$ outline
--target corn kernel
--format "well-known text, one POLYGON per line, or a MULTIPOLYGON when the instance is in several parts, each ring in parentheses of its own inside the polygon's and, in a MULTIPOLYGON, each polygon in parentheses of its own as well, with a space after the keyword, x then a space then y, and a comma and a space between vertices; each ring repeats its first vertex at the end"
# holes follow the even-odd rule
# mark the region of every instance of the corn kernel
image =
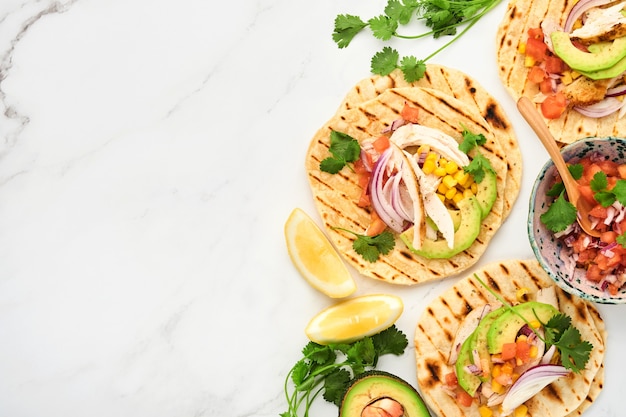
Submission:
POLYGON ((459 168, 457 163, 453 161, 447 161, 445 165, 445 167, 447 174, 453 174, 457 172, 459 168))
POLYGON ((575 79, 579 78, 581 75, 582 74, 576 71, 572 70, 571 73, 572 78, 575 79))
POLYGON ((529 293, 529 289, 525 287, 521 288, 516 291, 516 298, 518 302, 523 302, 528 301, 527 293, 528 294, 529 293))
POLYGON ((453 176, 448 174, 443 177, 442 182, 444 184, 449 188, 453 188, 456 187, 457 183, 457 181, 453 176))
POLYGON ((468 198, 474 195, 474 193, 470 190, 472 189, 465 189, 462 194, 463 196, 463 198, 468 198))
POLYGON ((526 43, 524 42, 520 42, 520 44, 518 46, 518 52, 521 54, 525 54, 526 48, 526 43))
POLYGON ((535 59, 529 56, 525 56, 524 65, 525 67, 532 68, 535 64, 536 63, 535 59))
POLYGON ((459 170, 453 175, 458 184, 464 187, 466 187, 469 179, 470 179, 470 175, 462 170, 459 170))
POLYGON ((527 342, 528 338, 526 335, 522 334, 518 336, 516 340, 517 341, 523 342, 527 342))
POLYGON ((459 202, 465 198, 467 197, 463 195, 465 194, 464 193, 460 193, 458 192, 453 196, 452 200, 455 205, 458 205, 459 202))
POLYGON ((437 176, 440 177, 444 177, 446 174, 445 168, 441 167, 436 167, 433 173, 437 176))
POLYGON ((442 182, 438 185, 437 192, 438 192, 443 195, 445 195, 448 190, 448 187, 442 182))
POLYGON ((436 193, 437 197, 443 202, 445 202, 445 196, 439 193, 436 193))
POLYGON ((537 320, 533 320, 529 322, 530 326, 536 329, 539 329, 537 328, 541 327, 541 323, 537 320))
POLYGON ((420 145, 417 150, 416 154, 418 155, 427 154, 430 152, 430 146, 426 145, 420 145))
POLYGON ((479 413, 481 417, 489 417, 493 416, 493 412, 490 408, 485 405, 481 405, 479 408, 479 413))
POLYGON ((503 364, 502 365, 501 370, 503 374, 510 375, 514 374, 513 373, 513 370, 514 368, 512 364, 508 362, 507 362, 503 364))
POLYGON ((513 413, 513 417, 526 417, 527 415, 528 407, 523 404, 522 404, 515 409, 513 413))
POLYGON ((432 174, 436 167, 435 161, 431 159, 426 159, 422 167, 422 171, 426 174, 432 174))
POLYGON ((568 85, 572 83, 573 81, 573 79, 570 71, 564 71, 561 77, 561 81, 564 85, 568 85))
POLYGON ((449 200, 452 200, 454 196, 455 196, 457 192, 456 188, 452 187, 454 188, 450 188, 445 194, 445 198, 449 200))
POLYGON ((491 387, 494 392, 498 394, 503 394, 505 391, 505 387, 501 384, 494 380, 492 380, 491 383, 491 387))
POLYGON ((496 378, 502 374, 502 365, 498 364, 497 364, 493 367, 492 372, 492 377, 495 378, 496 378))
POLYGON ((430 160, 437 161, 439 159, 439 155, 437 153, 433 152, 429 152, 426 156, 427 161, 429 158, 430 160))
POLYGON ((536 345, 531 345, 531 346, 529 350, 529 356, 532 358, 536 358, 538 354, 538 349, 536 345))
POLYGON ((440 159, 438 161, 439 166, 444 167, 445 169, 446 164, 447 166, 448 160, 442 157, 440 157, 440 159))
POLYGON ((472 183, 470 188, 473 194, 476 194, 478 190, 478 186, 475 182, 473 183, 472 183))

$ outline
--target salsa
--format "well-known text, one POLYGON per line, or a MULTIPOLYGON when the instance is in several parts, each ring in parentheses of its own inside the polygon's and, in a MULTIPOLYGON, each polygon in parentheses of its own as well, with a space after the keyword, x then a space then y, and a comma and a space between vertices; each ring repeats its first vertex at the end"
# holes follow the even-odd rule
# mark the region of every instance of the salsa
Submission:
POLYGON ((622 196, 622 189, 626 192, 626 164, 620 164, 592 154, 582 159, 576 164, 578 175, 576 175, 582 197, 595 205, 589 214, 593 227, 600 232, 600 237, 592 237, 582 231, 575 221, 564 230, 555 234, 576 262, 576 266, 585 270, 587 279, 599 284, 601 288, 614 296, 626 282, 626 208, 620 200, 622 196))

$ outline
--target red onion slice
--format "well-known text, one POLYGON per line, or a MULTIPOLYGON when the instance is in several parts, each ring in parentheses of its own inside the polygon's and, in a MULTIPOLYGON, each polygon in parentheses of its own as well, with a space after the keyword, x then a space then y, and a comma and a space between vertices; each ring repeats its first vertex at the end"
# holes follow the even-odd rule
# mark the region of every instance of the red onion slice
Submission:
POLYGON ((385 197, 383 186, 385 170, 392 156, 393 148, 386 149, 377 161, 374 167, 370 182, 370 196, 372 205, 374 209, 385 224, 397 233, 403 232, 403 220, 399 214, 394 209, 391 203, 385 197))
POLYGON ((580 0, 571 10, 568 15, 564 27, 564 32, 571 33, 574 24, 579 17, 585 12, 591 8, 601 6, 606 4, 611 3, 612 0, 580 0))
POLYGON ((625 103, 614 97, 607 97, 600 102, 587 106, 574 106, 574 109, 585 116, 592 118, 598 118, 607 116, 619 110, 625 103))
POLYGON ((518 378, 507 393, 502 403, 503 411, 502 415, 506 415, 535 395, 545 387, 559 378, 568 375, 569 371, 564 367, 560 365, 548 364, 540 364, 529 369, 518 378))
POLYGON ((619 85, 619 86, 607 89, 606 97, 615 97, 620 96, 626 94, 626 85, 619 85))

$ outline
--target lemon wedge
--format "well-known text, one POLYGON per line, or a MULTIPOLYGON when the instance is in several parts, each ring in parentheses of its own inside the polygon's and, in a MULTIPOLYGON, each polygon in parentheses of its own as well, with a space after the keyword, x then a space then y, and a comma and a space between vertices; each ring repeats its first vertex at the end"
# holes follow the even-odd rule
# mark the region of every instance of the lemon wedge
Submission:
POLYGON ((295 208, 291 213, 285 224, 284 231, 289 255, 296 268, 308 283, 314 288, 332 298, 342 298, 351 295, 356 289, 355 281, 339 255, 326 236, 309 215, 299 208, 295 208))
POLYGON ((356 340, 379 333, 394 324, 402 313, 404 307, 401 298, 387 294, 369 294, 345 300, 323 310, 313 317, 305 329, 305 333, 310 340, 319 344, 342 343, 349 343, 356 340))

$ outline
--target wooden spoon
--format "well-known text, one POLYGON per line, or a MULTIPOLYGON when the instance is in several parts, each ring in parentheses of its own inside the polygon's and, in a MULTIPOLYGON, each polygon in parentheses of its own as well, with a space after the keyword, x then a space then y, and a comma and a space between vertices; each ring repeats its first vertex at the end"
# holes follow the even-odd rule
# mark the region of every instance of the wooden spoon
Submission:
POLYGON ((577 220, 582 229, 590 236, 599 237, 600 233, 592 228, 589 218, 589 213, 593 206, 586 199, 582 198, 576 181, 572 176, 554 138, 550 132, 545 122, 533 103, 526 97, 521 97, 517 103, 518 110, 536 134, 547 151, 560 175, 570 202, 575 206, 578 212, 577 220))

